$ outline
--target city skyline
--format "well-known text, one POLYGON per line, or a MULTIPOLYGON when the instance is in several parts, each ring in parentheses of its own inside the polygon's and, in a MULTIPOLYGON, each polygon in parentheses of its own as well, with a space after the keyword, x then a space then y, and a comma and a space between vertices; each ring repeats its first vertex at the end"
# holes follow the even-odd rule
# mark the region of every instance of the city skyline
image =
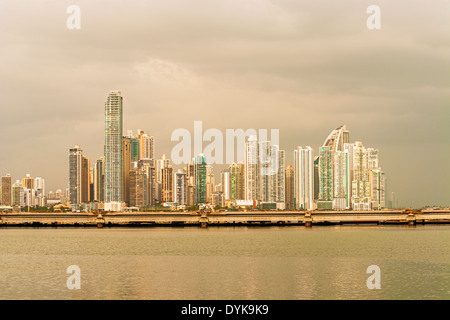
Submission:
MULTIPOLYGON (((279 145, 271 145, 270 139, 260 141, 257 136, 247 135, 245 142, 245 161, 241 160, 219 165, 222 169, 218 169, 208 164, 203 152, 191 158, 192 162, 173 167, 170 160, 164 154, 159 158, 155 158, 154 137, 140 129, 132 130, 123 128, 123 97, 120 91, 114 90, 109 93, 105 106, 105 135, 104 154, 90 166, 91 160, 83 152, 79 145, 69 149, 69 164, 68 186, 57 189, 62 196, 61 190, 67 189, 67 198, 71 204, 80 204, 94 201, 113 202, 128 202, 130 195, 130 186, 125 180, 125 172, 123 168, 124 152, 128 147, 129 159, 127 179, 130 179, 133 165, 141 167, 141 161, 151 160, 156 184, 159 185, 160 190, 150 192, 160 192, 160 198, 154 200, 171 203, 176 201, 178 188, 176 175, 183 167, 183 173, 187 174, 189 164, 194 165, 194 172, 198 171, 197 167, 201 162, 203 169, 202 177, 195 175, 194 190, 194 204, 209 203, 211 199, 206 190, 206 175, 208 171, 212 174, 218 176, 218 184, 212 184, 212 189, 223 188, 223 173, 228 173, 231 168, 238 163, 245 165, 244 200, 257 200, 262 203, 273 202, 285 202, 285 172, 292 163, 285 163, 285 150, 280 150, 279 145), (107 179, 105 158, 115 159, 118 166, 115 170, 115 186, 108 186, 107 179), (278 177, 271 166, 274 160, 280 167, 275 170, 282 172, 283 182, 282 196, 278 195, 278 184, 271 181, 272 175, 278 177), (101 191, 98 186, 97 164, 101 163, 104 174, 101 191), (165 168, 170 168, 170 191, 163 174, 165 168), (252 181, 250 165, 255 161, 256 179, 251 186, 252 181), (115 189, 116 197, 107 198, 108 190, 115 189), (201 193, 195 186, 201 178, 201 193), (75 189, 79 188, 84 185, 82 193, 75 189), (97 196, 100 192, 104 194, 104 198, 97 196), (114 147, 110 141, 116 141, 114 147), (249 148, 253 143, 252 152, 249 148), (116 152, 109 152, 113 148, 116 152), (270 154, 275 151, 276 156, 270 154), (169 196, 163 194, 170 192, 169 196), (126 141, 130 146, 125 146, 126 141), (112 131, 114 136, 110 138, 112 131), (75 173, 73 167, 77 168, 75 173)), ((351 143, 349 131, 345 125, 340 125, 329 134, 319 151, 319 155, 314 158, 314 148, 297 146, 293 151, 293 163, 295 168, 293 194, 295 210, 312 210, 316 209, 335 210, 347 210, 352 208, 356 210, 382 209, 388 207, 387 203, 391 200, 391 207, 399 208, 403 206, 396 192, 385 188, 385 174, 379 166, 379 149, 365 148, 361 140, 351 143), (350 170, 353 154, 362 148, 365 150, 366 164, 363 192, 366 200, 362 200, 365 204, 359 205, 355 208, 351 194, 362 187, 352 185, 353 174, 350 170), (344 196, 339 195, 340 184, 346 184, 344 196), (343 151, 345 151, 345 171, 341 166, 343 151), (372 179, 376 179, 378 188, 372 191, 372 179), (319 175, 314 172, 314 166, 320 164, 319 175), (320 206, 320 202, 330 202, 328 206, 320 206), (323 156, 322 151, 329 152, 328 156, 323 156), (340 177, 339 171, 344 172, 345 177, 340 177), (378 200, 378 208, 372 203, 378 200), (342 198, 341 204, 334 204, 342 198)), ((2 179, 9 178, 10 198, 14 198, 11 176, 8 172, 2 179)), ((42 203, 42 197, 48 197, 42 190, 40 198, 34 203, 42 203)), ((23 180, 32 178, 27 174, 23 180)), ((224 196, 230 191, 222 190, 224 196)), ((30 202, 25 194, 25 203, 30 202)), ((44 180, 38 176, 35 181, 44 180)), ((240 200, 235 195, 234 200, 240 200)), ((154 198, 154 194, 147 196, 154 198)), ((132 181, 137 178, 133 175, 132 181)), ((131 203, 136 204, 135 199, 131 203)))
POLYGON ((356 1, 323 5, 310 1, 299 2, 283 1, 277 3, 257 1, 251 4, 195 1, 189 9, 182 2, 145 4, 130 1, 126 6, 118 3, 92 3, 80 1, 82 20, 81 30, 68 30, 65 25, 67 3, 45 6, 38 2, 23 7, 15 2, 1 3, 0 18, 5 28, 0 31, 4 41, 0 55, 4 61, 1 93, 3 105, 2 118, 8 120, 2 125, 0 167, 4 176, 9 172, 15 181, 29 174, 34 177, 45 177, 48 190, 62 189, 68 182, 67 150, 78 144, 92 161, 101 158, 104 141, 102 129, 105 94, 112 89, 120 89, 124 97, 124 128, 142 129, 157 141, 155 158, 169 154, 174 144, 170 140, 170 133, 177 128, 192 130, 194 120, 202 120, 205 128, 218 128, 224 132, 226 128, 280 128, 280 149, 286 150, 286 164, 293 163, 292 151, 298 146, 311 146, 317 154, 327 133, 343 123, 352 131, 352 141, 362 140, 364 144, 379 149, 383 170, 388 174, 389 188, 397 193, 404 206, 448 205, 449 183, 450 178, 447 75, 450 71, 445 30, 449 23, 445 13, 450 4, 443 1, 433 7, 408 6, 408 2, 380 3, 383 18, 381 30, 368 30, 365 26, 367 5, 356 1), (121 21, 112 25, 105 16, 120 13, 121 21), (417 26, 417 17, 430 22, 417 26), (117 38, 124 43, 117 49, 117 38))
MULTIPOLYGON (((120 91, 110 91, 105 104, 104 155, 90 166, 90 160, 78 145, 69 149, 69 184, 62 193, 59 189, 60 199, 47 197, 53 201, 58 199, 63 206, 70 205, 74 211, 81 210, 80 206, 85 206, 83 210, 121 211, 123 207, 143 209, 153 207, 156 202, 172 205, 189 206, 207 204, 223 207, 244 205, 269 209, 324 210, 375 210, 399 208, 398 199, 392 191, 388 192, 385 174, 380 166, 379 150, 365 147, 361 140, 351 143, 349 131, 344 124, 332 130, 319 149, 319 155, 314 157, 314 151, 309 145, 305 148, 298 146, 294 151, 294 170, 293 181, 289 182, 290 176, 285 161, 285 150, 280 150, 278 133, 272 132, 270 139, 275 138, 274 143, 268 140, 267 131, 259 131, 260 139, 250 130, 235 138, 245 143, 245 162, 237 162, 227 156, 228 168, 221 171, 219 183, 215 183, 213 167, 204 154, 203 148, 193 147, 199 154, 177 172, 184 174, 184 179, 175 174, 171 161, 164 155, 159 159, 155 159, 155 138, 138 129, 136 136, 131 129, 123 134, 123 97, 120 91)), ((48 207, 44 179, 27 177, 14 185, 17 191, 12 192, 12 180, 9 174, 2 177, 1 194, 2 206, 17 207, 33 206, 48 207)), ((224 153, 216 147, 224 147, 222 143, 212 149, 210 144, 204 150, 210 149, 208 154, 224 153)), ((237 154, 241 154, 239 148, 244 148, 244 144, 238 145, 237 154)), ((227 140, 227 154, 230 147, 227 140)))
MULTIPOLYGON (((69 150, 69 193, 71 210, 89 210, 121 211, 126 207, 140 210, 153 207, 156 202, 179 209, 204 204, 222 207, 247 206, 281 210, 291 209, 302 210, 352 210, 363 211, 399 208, 398 199, 394 192, 387 190, 386 176, 380 165, 379 150, 365 147, 361 140, 351 143, 349 130, 344 124, 332 130, 319 149, 319 155, 314 157, 314 151, 309 145, 305 148, 297 147, 294 151, 294 171, 293 182, 286 182, 290 177, 285 161, 285 150, 280 150, 278 132, 273 131, 268 141, 267 131, 259 131, 259 139, 255 131, 243 131, 235 137, 230 135, 231 139, 242 140, 237 146, 237 154, 242 154, 240 148, 245 148, 245 162, 238 161, 227 156, 228 168, 222 170, 217 185, 212 164, 217 160, 219 164, 223 164, 218 154, 223 155, 223 141, 218 141, 223 135, 216 133, 214 141, 204 148, 194 140, 194 152, 201 152, 183 162, 184 167, 175 174, 171 161, 165 154, 159 159, 155 159, 154 137, 137 129, 137 136, 129 129, 123 136, 123 97, 120 91, 110 91, 105 105, 105 134, 104 155, 97 162, 106 158, 104 171, 102 165, 99 174, 97 166, 90 167, 88 158, 83 156, 81 148, 77 145, 69 150), (208 161, 209 156, 215 160, 208 161)), ((234 143, 230 144, 227 135, 226 154, 232 149, 234 155, 234 143)), ((211 141, 209 134, 201 132, 201 140, 211 141)), ((191 142, 188 149, 181 152, 191 154, 191 142)), ((191 138, 189 132, 182 140, 191 138)))

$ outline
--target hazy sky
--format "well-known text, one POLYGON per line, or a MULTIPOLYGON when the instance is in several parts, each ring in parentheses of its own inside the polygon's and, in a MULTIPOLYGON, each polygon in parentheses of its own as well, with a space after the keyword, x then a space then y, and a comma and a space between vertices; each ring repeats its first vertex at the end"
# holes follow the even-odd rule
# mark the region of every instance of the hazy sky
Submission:
POLYGON ((450 4, 449 0, 409 1, 232 0, 84 1, 42 1, 0 0, 0 143, 0 175, 11 173, 14 181, 29 174, 46 178, 46 191, 64 188, 68 182, 68 150, 77 143, 92 162, 102 156, 104 140, 104 104, 110 90, 120 90, 124 98, 124 131, 142 129, 155 137, 157 158, 170 153, 176 143, 170 141, 172 131, 183 127, 193 132, 194 120, 202 120, 204 129, 263 128, 280 130, 280 148, 286 150, 287 162, 291 162, 294 147, 310 145, 317 152, 330 131, 342 124, 347 125, 352 142, 361 139, 366 146, 380 149, 381 168, 387 173, 389 191, 397 192, 403 206, 450 205, 450 32, 450 4), (369 30, 366 25, 368 6, 373 4, 381 7, 381 30, 369 30), (81 8, 81 30, 69 30, 66 25, 68 6, 75 4, 81 8))

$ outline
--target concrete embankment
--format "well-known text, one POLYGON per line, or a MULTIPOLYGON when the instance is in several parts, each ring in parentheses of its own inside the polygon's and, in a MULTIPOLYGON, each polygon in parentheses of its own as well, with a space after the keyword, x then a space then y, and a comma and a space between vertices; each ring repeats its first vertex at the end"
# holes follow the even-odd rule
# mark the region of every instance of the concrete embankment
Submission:
POLYGON ((405 224, 409 225, 422 224, 450 224, 450 210, 435 210, 429 211, 407 210, 393 210, 389 211, 312 211, 308 212, 300 211, 261 211, 239 212, 215 212, 206 214, 194 212, 145 212, 123 213, 105 213, 101 214, 89 213, 8 213, 0 214, 0 227, 15 226, 31 226, 35 227, 46 226, 54 227, 65 226, 99 227, 108 226, 197 226, 205 227, 210 226, 243 225, 251 226, 276 225, 303 225, 307 227, 318 225, 363 224, 405 224))

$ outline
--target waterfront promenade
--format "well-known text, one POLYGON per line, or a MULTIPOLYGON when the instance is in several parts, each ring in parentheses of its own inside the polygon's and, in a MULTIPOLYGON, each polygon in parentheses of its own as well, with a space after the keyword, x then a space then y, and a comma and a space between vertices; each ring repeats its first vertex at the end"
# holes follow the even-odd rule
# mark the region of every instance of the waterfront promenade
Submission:
POLYGON ((202 212, 163 212, 103 213, 99 214, 95 213, 6 213, 0 214, 0 227, 15 226, 54 226, 108 227, 121 226, 198 226, 202 227, 215 226, 235 226, 244 225, 248 226, 281 225, 303 225, 307 227, 318 225, 363 224, 404 224, 408 225, 423 224, 450 224, 450 210, 406 210, 370 211, 262 211, 212 212, 208 213, 202 212))

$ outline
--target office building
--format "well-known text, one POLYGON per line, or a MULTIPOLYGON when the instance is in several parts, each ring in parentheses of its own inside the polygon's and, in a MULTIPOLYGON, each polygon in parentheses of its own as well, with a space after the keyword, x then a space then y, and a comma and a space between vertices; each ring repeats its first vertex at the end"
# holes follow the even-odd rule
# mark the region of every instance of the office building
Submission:
POLYGON ((1 192, 1 200, 2 206, 12 206, 13 203, 12 198, 12 179, 10 174, 6 174, 8 175, 2 177, 1 192))
MULTIPOLYGON (((105 104, 105 142, 104 147, 105 169, 105 203, 121 203, 123 200, 123 193, 122 189, 123 185, 122 179, 123 179, 122 151, 123 123, 123 98, 120 92, 116 91, 111 91, 105 104)), ((105 208, 117 208, 117 206, 111 205, 106 205, 105 208)))
MULTIPOLYGON (((82 204, 82 178, 83 156, 82 149, 77 145, 69 150, 69 192, 70 198, 69 200, 71 204, 82 204)), ((22 181, 22 185, 26 189, 30 189, 27 188, 27 184, 22 181)))
POLYGON ((245 175, 245 189, 246 195, 245 200, 258 201, 259 199, 259 146, 258 141, 256 136, 250 136, 246 142, 245 175))
POLYGON ((186 205, 187 203, 187 185, 186 172, 183 172, 180 168, 175 175, 175 202, 179 205, 186 205))
POLYGON ((195 183, 195 203, 198 204, 202 204, 207 202, 206 195, 206 168, 207 164, 206 161, 206 157, 202 154, 200 154, 200 155, 194 158, 195 183))
POLYGON ((304 147, 298 147, 294 152, 294 190, 295 206, 296 210, 313 210, 315 206, 314 205, 314 150, 309 146, 304 147))
POLYGON ((294 176, 295 178, 295 172, 294 167, 290 164, 289 163, 285 169, 285 196, 286 210, 295 210, 295 187, 294 185, 295 181, 294 176))

